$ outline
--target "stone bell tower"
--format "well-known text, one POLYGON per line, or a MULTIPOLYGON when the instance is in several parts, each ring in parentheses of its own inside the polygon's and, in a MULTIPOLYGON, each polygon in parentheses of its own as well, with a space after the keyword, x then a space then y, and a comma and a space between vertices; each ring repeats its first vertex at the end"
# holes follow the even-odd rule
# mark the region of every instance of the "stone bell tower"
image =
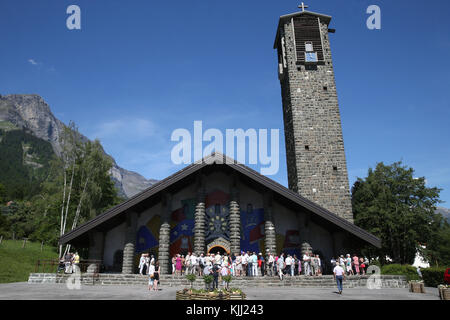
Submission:
POLYGON ((274 47, 278 54, 278 73, 281 86, 289 188, 341 217, 353 223, 353 218, 339 108, 329 38, 329 33, 336 31, 328 28, 332 17, 322 14, 306 11, 307 6, 302 3, 300 11, 280 17, 274 47))

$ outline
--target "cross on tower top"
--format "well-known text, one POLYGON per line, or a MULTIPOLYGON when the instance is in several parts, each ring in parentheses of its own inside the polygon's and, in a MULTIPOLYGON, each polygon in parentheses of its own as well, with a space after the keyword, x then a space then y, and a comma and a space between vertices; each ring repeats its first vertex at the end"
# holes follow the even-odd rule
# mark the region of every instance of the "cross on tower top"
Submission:
POLYGON ((308 7, 308 5, 305 5, 302 1, 301 5, 298 6, 298 8, 302 9, 302 12, 304 12, 306 7, 307 9, 308 7))

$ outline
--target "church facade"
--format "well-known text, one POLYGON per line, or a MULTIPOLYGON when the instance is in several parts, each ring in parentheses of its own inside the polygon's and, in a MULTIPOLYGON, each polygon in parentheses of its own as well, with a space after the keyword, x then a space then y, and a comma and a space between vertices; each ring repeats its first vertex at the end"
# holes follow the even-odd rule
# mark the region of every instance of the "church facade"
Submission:
POLYGON ((89 259, 101 260, 107 270, 134 274, 140 253, 153 253, 160 262, 162 273, 169 273, 170 258, 176 254, 218 252, 236 253, 243 251, 280 254, 281 252, 300 255, 307 251, 318 253, 327 261, 338 254, 353 253, 366 243, 380 248, 380 240, 353 224, 348 180, 341 126, 328 37, 328 25, 332 17, 307 11, 303 8, 300 12, 280 17, 275 43, 279 59, 279 77, 281 85, 288 169, 289 189, 243 165, 219 153, 215 153, 179 171, 104 213, 62 236, 59 242, 89 248, 89 259))

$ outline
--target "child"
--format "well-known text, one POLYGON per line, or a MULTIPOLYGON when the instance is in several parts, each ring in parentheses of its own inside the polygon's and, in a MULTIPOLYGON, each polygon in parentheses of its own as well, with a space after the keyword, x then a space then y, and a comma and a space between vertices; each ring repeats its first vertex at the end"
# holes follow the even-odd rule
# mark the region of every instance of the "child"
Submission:
MULTIPOLYGON (((229 270, 226 262, 224 262, 222 267, 221 270, 221 274, 222 278, 225 276, 229 275, 229 270)), ((227 285, 225 281, 223 281, 223 286, 226 287, 227 285)))
POLYGON ((148 274, 149 275, 148 290, 151 290, 154 284, 154 278, 155 266, 152 262, 149 267, 148 274))

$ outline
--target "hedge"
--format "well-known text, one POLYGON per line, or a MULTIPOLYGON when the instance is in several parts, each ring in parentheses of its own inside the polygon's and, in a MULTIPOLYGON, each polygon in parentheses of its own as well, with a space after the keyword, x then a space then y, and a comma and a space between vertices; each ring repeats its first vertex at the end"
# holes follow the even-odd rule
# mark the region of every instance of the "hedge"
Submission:
POLYGON ((406 276, 407 281, 416 280, 420 280, 420 278, 417 272, 416 268, 410 265, 393 264, 389 264, 387 265, 383 265, 381 268, 381 274, 390 275, 402 275, 406 276))
POLYGON ((438 267, 435 267, 431 268, 427 268, 421 269, 422 276, 425 283, 425 286, 432 287, 436 287, 441 284, 444 284, 444 274, 447 268, 446 267, 442 267, 436 268, 438 267))

